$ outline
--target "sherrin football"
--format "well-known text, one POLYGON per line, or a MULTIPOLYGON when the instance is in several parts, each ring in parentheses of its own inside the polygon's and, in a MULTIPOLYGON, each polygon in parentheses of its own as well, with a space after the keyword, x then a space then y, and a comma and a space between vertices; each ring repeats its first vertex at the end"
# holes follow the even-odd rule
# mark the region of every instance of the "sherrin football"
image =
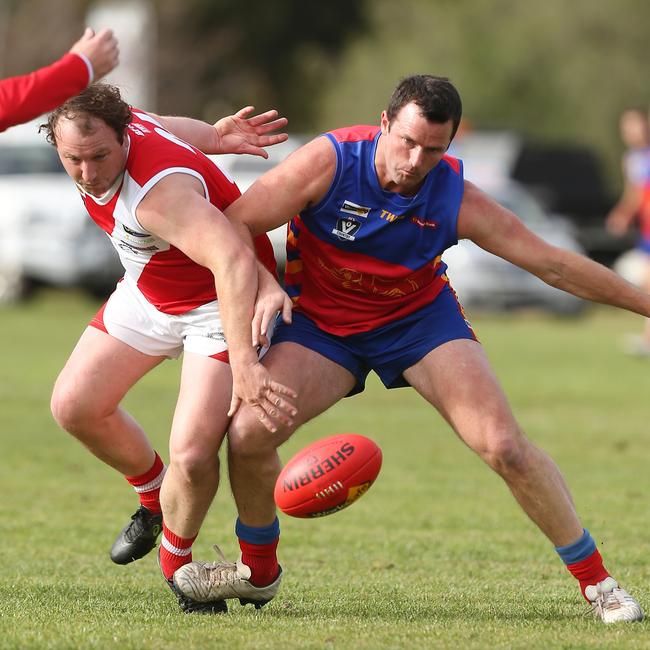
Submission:
POLYGON ((349 433, 344 433, 325 438, 312 443, 293 456, 285 465, 276 482, 274 493, 275 501, 280 510, 289 515, 301 518, 320 517, 331 514, 349 506, 366 492, 378 476, 382 462, 382 452, 376 443, 365 436, 349 433))

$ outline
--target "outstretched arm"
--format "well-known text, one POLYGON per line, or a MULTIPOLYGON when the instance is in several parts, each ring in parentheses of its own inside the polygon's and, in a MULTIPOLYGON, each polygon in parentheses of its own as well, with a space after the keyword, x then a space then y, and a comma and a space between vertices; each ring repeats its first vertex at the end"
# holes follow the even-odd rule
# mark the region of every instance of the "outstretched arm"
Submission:
POLYGON ((55 63, 25 75, 0 80, 0 132, 14 125, 26 122, 58 106, 71 97, 81 92, 93 79, 102 76, 114 68, 118 62, 117 41, 110 30, 103 30, 96 35, 89 27, 84 34, 72 47, 70 51, 55 63))
POLYGON ((466 181, 464 195, 458 219, 458 238, 471 240, 482 248, 532 273, 548 284, 585 299, 615 306, 650 317, 650 295, 639 290, 609 269, 582 255, 550 245, 529 230, 515 214, 500 205, 472 184, 466 181))
MULTIPOLYGON (((258 179, 243 195, 229 206, 225 212, 241 238, 252 248, 253 237, 273 229, 287 222, 309 205, 319 202, 330 187, 336 167, 336 157, 333 147, 327 139, 320 137, 308 143, 293 153, 284 161, 258 179)), ((285 322, 290 322, 290 300, 285 292, 278 293, 279 286, 265 269, 260 269, 260 294, 257 299, 253 325, 253 340, 258 342, 267 330, 271 319, 281 309, 285 322)))
POLYGON ((626 233, 637 216, 643 200, 643 189, 637 184, 628 179, 625 184, 623 194, 607 216, 606 221, 607 230, 614 235, 620 236, 626 233))
POLYGON ((79 40, 74 44, 70 50, 71 53, 80 55, 88 60, 92 68, 91 73, 91 82, 96 81, 110 72, 118 65, 119 59, 119 54, 118 43, 111 29, 102 29, 96 35, 93 29, 87 28, 79 40))
POLYGON ((207 154, 222 154, 229 153, 257 155, 268 159, 268 154, 264 148, 286 141, 289 136, 285 133, 272 133, 287 126, 287 118, 279 117, 277 110, 270 110, 258 115, 252 115, 255 107, 247 106, 233 115, 222 118, 213 125, 192 118, 173 116, 155 116, 161 123, 165 129, 207 154))
POLYGON ((324 137, 317 137, 294 152, 282 162, 264 174, 238 199, 227 208, 225 212, 232 222, 245 225, 254 236, 271 230, 287 222, 300 212, 309 206, 318 203, 326 194, 333 180, 336 167, 336 154, 330 141, 324 137))

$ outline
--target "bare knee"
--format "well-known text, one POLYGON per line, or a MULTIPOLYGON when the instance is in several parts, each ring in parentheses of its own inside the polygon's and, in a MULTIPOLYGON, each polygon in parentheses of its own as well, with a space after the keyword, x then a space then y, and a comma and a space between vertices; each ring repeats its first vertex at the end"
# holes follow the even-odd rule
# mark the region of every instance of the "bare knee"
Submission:
POLYGON ((255 415, 252 409, 245 407, 240 409, 232 420, 228 435, 228 444, 229 456, 242 460, 263 457, 273 453, 294 431, 281 426, 275 434, 270 433, 255 415))
POLYGON ((496 427, 489 430, 484 434, 482 446, 476 451, 487 464, 500 475, 505 476, 525 472, 527 467, 530 443, 516 426, 514 427, 496 427))
POLYGON ((217 451, 206 450, 204 445, 189 440, 184 443, 177 445, 170 450, 170 464, 186 483, 197 484, 213 480, 219 476, 219 460, 217 451))
POLYGON ((57 382, 52 395, 50 406, 52 415, 59 426, 73 435, 84 433, 92 428, 93 424, 104 418, 108 414, 97 398, 93 399, 77 391, 74 386, 63 383, 57 382))

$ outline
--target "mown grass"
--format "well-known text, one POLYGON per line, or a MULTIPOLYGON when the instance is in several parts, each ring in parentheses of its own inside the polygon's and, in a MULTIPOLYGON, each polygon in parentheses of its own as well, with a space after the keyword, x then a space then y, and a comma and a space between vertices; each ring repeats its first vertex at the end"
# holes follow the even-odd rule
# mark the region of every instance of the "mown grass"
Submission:
MULTIPOLYGON (((606 627, 587 615, 574 583, 546 541, 520 511, 502 483, 454 437, 440 417, 410 390, 384 391, 374 379, 363 395, 343 402, 304 429, 281 450, 285 459, 312 439, 346 430, 372 436, 384 450, 384 466, 377 482, 365 497, 351 508, 321 520, 296 520, 282 516, 281 556, 286 578, 279 596, 259 612, 233 603, 227 616, 207 617, 182 615, 159 575, 154 554, 125 568, 111 564, 107 552, 113 538, 135 508, 135 496, 123 479, 90 456, 81 446, 56 428, 48 411, 49 393, 57 372, 97 305, 74 293, 52 292, 22 306, 0 312, 0 515, 0 648, 612 648, 650 648, 647 624, 606 627)), ((620 354, 621 334, 640 329, 640 318, 601 307, 580 320, 557 320, 533 314, 472 319, 527 435, 552 454, 565 473, 584 521, 597 540, 609 569, 650 609, 647 522, 650 363, 620 354)), ((167 434, 175 402, 179 363, 169 362, 150 374, 128 397, 125 404, 151 434, 157 448, 166 456, 167 434)), ((223 485, 195 546, 195 558, 209 559, 214 541, 232 558, 237 551, 233 531, 235 512, 227 485, 223 485)))

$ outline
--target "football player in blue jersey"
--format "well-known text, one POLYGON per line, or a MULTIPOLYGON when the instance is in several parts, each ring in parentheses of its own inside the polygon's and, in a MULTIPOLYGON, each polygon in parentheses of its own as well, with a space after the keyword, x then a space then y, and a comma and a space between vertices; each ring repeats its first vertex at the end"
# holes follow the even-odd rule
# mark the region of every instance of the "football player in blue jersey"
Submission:
MULTIPOLYGON (((279 323, 264 363, 277 381, 298 390, 298 416, 291 427, 281 423, 269 434, 271 413, 244 404, 234 416, 229 433, 230 481, 239 512, 236 528, 242 554, 237 563, 189 563, 174 574, 175 587, 191 599, 239 598, 260 607, 277 593, 282 573, 275 555, 280 531, 273 498, 274 483, 282 465, 275 450, 300 426, 347 396, 362 390, 367 373, 373 369, 388 388, 410 385, 446 419, 458 436, 503 478, 516 500, 550 542, 579 583, 582 594, 605 623, 642 620, 642 608, 606 570, 594 539, 581 523, 565 481, 552 459, 525 437, 447 279, 441 254, 460 239, 470 239, 482 248, 577 296, 650 316, 650 297, 602 266, 581 255, 549 245, 533 233, 512 213, 463 178, 462 162, 446 154, 461 119, 461 99, 447 78, 418 74, 400 82, 377 126, 359 126, 332 131, 306 144, 256 182, 226 211, 245 236, 256 235, 289 221, 286 287, 295 304, 292 324, 279 323)), ((267 323, 259 322, 257 331, 265 331, 267 323)), ((284 408, 282 397, 275 406, 284 408)))

